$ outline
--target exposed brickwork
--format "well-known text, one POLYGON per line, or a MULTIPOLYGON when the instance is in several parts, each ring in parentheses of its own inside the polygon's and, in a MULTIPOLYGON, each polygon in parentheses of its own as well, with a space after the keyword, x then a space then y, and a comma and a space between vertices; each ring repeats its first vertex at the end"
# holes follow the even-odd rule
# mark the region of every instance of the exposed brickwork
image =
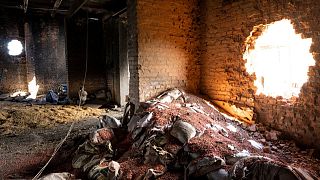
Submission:
POLYGON ((320 25, 319 21, 320 17, 320 2, 311 0, 301 1, 270 1, 266 0, 230 1, 216 1, 206 0, 201 3, 203 28, 202 47, 201 88, 201 92, 207 94, 213 99, 222 100, 246 106, 255 107, 255 111, 257 115, 257 120, 271 126, 284 132, 302 143, 320 148, 320 108, 320 98, 318 94, 320 93, 320 58, 319 53, 320 41, 319 34, 320 25), (282 19, 286 18, 291 20, 297 32, 302 34, 303 38, 312 38, 313 42, 310 52, 312 52, 316 61, 315 67, 309 67, 309 73, 310 79, 302 88, 300 96, 295 103, 287 103, 280 99, 268 98, 262 95, 258 96, 254 95, 256 89, 253 85, 254 77, 249 76, 245 69, 245 62, 242 57, 245 47, 244 43, 254 26, 261 24, 268 24, 282 19))
POLYGON ((32 32, 32 28, 29 22, 25 22, 24 24, 25 42, 25 50, 26 68, 26 81, 28 82, 32 81, 35 76, 35 71, 36 73, 35 67, 34 50, 34 40, 32 32))
POLYGON ((15 11, 9 12, 4 9, 0 9, 0 91, 5 92, 14 92, 18 90, 27 90, 26 77, 26 61, 24 53, 18 56, 10 56, 8 53, 7 45, 12 39, 16 39, 21 41, 24 47, 24 31, 23 29, 24 25, 23 20, 18 16, 22 16, 22 12, 20 13, 15 11))
POLYGON ((63 17, 56 16, 53 20, 50 16, 34 16, 30 19, 30 23, 32 27, 32 41, 30 45, 33 45, 33 57, 31 54, 31 58, 33 58, 35 66, 35 73, 37 81, 37 84, 39 84, 39 93, 47 93, 47 91, 51 89, 56 90, 60 84, 67 84, 67 71, 65 51, 65 45, 64 22, 63 17))
POLYGON ((63 19, 58 17, 52 19, 49 15, 37 16, 31 14, 25 19, 19 18, 24 16, 22 11, 19 11, 3 9, 0 13, 1 33, 0 41, 1 45, 0 76, 0 91, 7 92, 14 92, 18 90, 27 91, 28 82, 32 80, 33 76, 36 76, 37 82, 40 86, 39 93, 45 93, 50 89, 56 89, 60 83, 67 83, 67 73, 65 55, 64 28, 63 19), (18 39, 23 43, 24 51, 20 56, 9 56, 7 50, 7 43, 13 39, 18 39))
POLYGON ((128 7, 127 13, 128 17, 128 28, 128 55, 129 71, 130 75, 129 84, 129 93, 130 99, 134 104, 138 105, 139 101, 140 101, 139 94, 139 81, 138 60, 138 43, 137 22, 137 0, 129 0, 127 1, 128 7))
MULTIPOLYGON (((199 45, 198 18, 199 7, 196 0, 155 1, 147 0, 137 0, 136 8, 137 12, 137 31, 138 53, 131 57, 138 55, 137 64, 131 63, 130 71, 134 68, 134 72, 130 72, 131 77, 139 76, 139 100, 142 101, 152 97, 169 88, 179 87, 191 92, 198 92, 199 76, 199 64, 198 51, 199 45)), ((131 85, 137 85, 131 83, 131 85)))

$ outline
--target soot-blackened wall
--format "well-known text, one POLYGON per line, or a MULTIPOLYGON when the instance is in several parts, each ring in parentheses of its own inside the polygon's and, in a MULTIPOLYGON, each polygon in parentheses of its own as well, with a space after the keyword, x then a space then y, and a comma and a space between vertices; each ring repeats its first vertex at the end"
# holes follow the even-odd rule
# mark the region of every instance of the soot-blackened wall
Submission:
POLYGON ((0 16, 1 30, 0 41, 1 45, 0 50, 1 57, 0 64, 0 91, 5 92, 14 92, 19 90, 28 91, 28 83, 35 77, 39 86, 39 93, 45 93, 50 89, 56 90, 59 84, 67 83, 67 72, 65 54, 65 49, 64 26, 63 17, 57 16, 53 18, 48 14, 35 15, 31 12, 25 15, 22 10, 6 9, 0 9, 0 16), (15 56, 9 56, 7 48, 7 43, 14 38, 21 41, 24 49, 21 55, 15 56))
POLYGON ((80 87, 82 86, 85 75, 86 67, 86 55, 88 59, 87 64, 87 71, 85 83, 85 90, 89 93, 93 93, 97 91, 102 89, 106 89, 106 71, 104 35, 103 29, 103 25, 101 19, 93 18, 89 19, 92 15, 88 14, 88 22, 86 16, 86 13, 80 12, 76 16, 69 20, 68 19, 67 35, 68 63, 69 85, 69 92, 71 97, 76 97, 80 87), (86 43, 87 37, 87 29, 88 31, 88 44, 86 43), (87 25, 87 21, 88 23, 88 28, 87 25))

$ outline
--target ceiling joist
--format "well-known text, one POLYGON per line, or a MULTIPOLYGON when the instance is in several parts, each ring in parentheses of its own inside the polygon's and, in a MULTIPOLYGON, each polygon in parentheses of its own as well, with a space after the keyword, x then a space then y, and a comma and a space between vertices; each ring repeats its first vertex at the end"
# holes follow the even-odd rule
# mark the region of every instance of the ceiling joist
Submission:
POLYGON ((78 11, 83 7, 81 6, 83 6, 90 0, 75 0, 73 4, 71 6, 68 12, 68 15, 66 15, 70 18, 78 11))
POLYGON ((27 11, 28 5, 28 0, 24 0, 24 13, 28 12, 27 11))
POLYGON ((51 16, 54 17, 58 8, 59 8, 62 2, 62 0, 56 0, 54 5, 53 10, 51 13, 51 16))

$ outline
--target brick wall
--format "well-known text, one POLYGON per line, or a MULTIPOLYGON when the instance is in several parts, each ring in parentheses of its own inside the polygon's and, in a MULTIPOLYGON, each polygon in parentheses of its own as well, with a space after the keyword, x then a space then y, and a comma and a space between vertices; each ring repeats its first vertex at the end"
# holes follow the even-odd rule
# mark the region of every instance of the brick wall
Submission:
MULTIPOLYGON (((135 16, 136 20, 135 24, 131 26, 136 26, 137 30, 137 47, 138 51, 134 52, 136 50, 130 51, 132 45, 128 47, 129 51, 130 75, 131 79, 135 80, 139 84, 131 82, 131 90, 138 91, 139 95, 139 100, 143 101, 152 97, 169 88, 179 87, 191 92, 198 92, 199 76, 199 61, 198 52, 199 44, 198 19, 199 7, 196 0, 157 1, 145 0, 138 0, 135 2, 131 2, 136 9, 136 13, 129 10, 129 22, 131 22, 130 16, 135 16), (131 52, 131 61, 130 59, 131 52)), ((129 26, 129 32, 130 34, 130 24, 129 26)))
POLYGON ((202 49, 201 84, 201 92, 208 95, 213 99, 226 101, 243 106, 254 107, 257 116, 257 120, 284 132, 288 135, 298 140, 302 143, 320 148, 320 105, 320 99, 319 95, 320 91, 320 55, 320 40, 319 36, 320 30, 320 2, 311 0, 299 1, 274 1, 262 0, 216 1, 207 0, 201 1, 202 23, 201 28, 203 32, 201 40, 202 49), (268 24, 282 19, 286 18, 291 20, 297 33, 301 33, 303 38, 312 38, 313 42, 310 51, 313 55, 317 65, 309 68, 309 81, 305 84, 301 90, 300 97, 293 101, 288 102, 280 98, 272 98, 261 95, 255 95, 256 88, 254 87, 253 82, 255 77, 248 74, 245 69, 245 62, 242 57, 245 50, 245 41, 254 27, 260 24, 268 24))
POLYGON ((0 91, 5 93, 20 90, 27 91, 28 86, 27 86, 34 76, 36 76, 37 82, 40 86, 39 93, 45 93, 50 89, 57 89, 58 85, 62 83, 67 83, 67 76, 65 54, 64 30, 63 17, 57 17, 53 19, 47 14, 38 15, 30 14, 24 18, 20 18, 24 16, 23 11, 11 9, 1 9, 0 14, 1 33, 0 38, 1 47, 0 48, 0 91), (7 44, 11 39, 17 39, 22 42, 24 49, 23 54, 16 56, 12 56, 8 55, 7 44))
POLYGON ((129 70, 128 72, 127 47, 128 42, 127 39, 127 26, 126 15, 125 13, 120 17, 116 16, 108 19, 104 24, 104 30, 106 45, 106 54, 107 72, 106 70, 107 76, 107 88, 111 91, 112 97, 112 101, 122 106, 126 104, 125 98, 128 94, 129 90, 129 80, 128 76, 129 70))
POLYGON ((129 84, 129 95, 130 99, 134 104, 138 104, 140 100, 139 95, 139 78, 138 49, 138 45, 137 14, 137 0, 129 0, 127 1, 128 5, 127 13, 128 17, 128 29, 128 55, 129 71, 130 75, 129 84))
POLYGON ((33 48, 33 51, 30 58, 34 61, 35 68, 35 75, 37 80, 37 84, 39 84, 39 93, 47 93, 47 91, 51 89, 56 90, 60 84, 67 84, 68 81, 65 51, 65 37, 64 22, 64 18, 56 15, 54 19, 47 15, 42 16, 33 16, 29 18, 29 23, 31 27, 32 34, 32 40, 31 44, 33 48))
POLYGON ((19 18, 19 16, 22 16, 23 12, 14 12, 16 11, 9 12, 1 8, 0 11, 0 92, 14 92, 20 90, 27 91, 26 76, 26 61, 24 52, 18 56, 10 56, 8 53, 7 45, 12 39, 16 39, 21 41, 24 47, 24 26, 23 19, 19 18))

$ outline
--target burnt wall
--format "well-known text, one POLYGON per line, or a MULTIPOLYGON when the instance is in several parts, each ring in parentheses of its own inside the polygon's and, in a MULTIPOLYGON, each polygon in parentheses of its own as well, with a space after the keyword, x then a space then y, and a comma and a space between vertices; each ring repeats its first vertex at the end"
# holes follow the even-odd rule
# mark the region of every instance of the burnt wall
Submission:
POLYGON ((117 16, 110 18, 104 22, 104 30, 106 45, 106 61, 107 69, 106 67, 107 79, 107 86, 112 95, 112 101, 120 105, 125 105, 125 98, 128 94, 129 81, 128 74, 127 49, 127 26, 126 13, 122 14, 123 17, 119 17, 117 16))
POLYGON ((319 36, 320 2, 311 0, 301 1, 288 1, 248 0, 228 1, 222 0, 214 1, 207 0, 201 1, 202 17, 202 28, 203 32, 201 42, 203 52, 201 58, 202 62, 201 71, 201 92, 208 95, 213 99, 226 101, 242 106, 253 107, 257 116, 256 120, 284 132, 304 144, 314 146, 320 148, 319 142, 320 140, 320 99, 319 95, 320 91, 320 58, 319 54, 320 41, 319 36), (256 89, 253 84, 255 77, 248 74, 245 68, 245 61, 242 56, 245 50, 245 41, 255 26, 262 24, 268 24, 285 18, 291 20, 297 33, 301 33, 303 38, 312 38, 313 43, 310 50, 314 57, 316 65, 309 68, 309 80, 304 84, 299 97, 295 100, 288 101, 281 98, 276 98, 266 97, 262 95, 255 95, 256 89))
POLYGON ((24 47, 24 25, 23 16, 23 12, 15 11, 10 11, 10 12, 5 9, 0 9, 0 92, 14 92, 20 90, 27 91, 26 76, 26 61, 24 52, 18 56, 10 56, 8 53, 7 45, 12 39, 16 39, 22 42, 24 47))
MULTIPOLYGON (((152 97, 169 88, 178 87, 191 92, 198 92, 199 76, 199 60, 198 55, 199 41, 198 23, 197 19, 199 11, 198 0, 193 0, 187 1, 183 0, 169 1, 160 1, 138 0, 135 2, 130 2, 135 7, 134 11, 129 9, 129 22, 135 23, 130 26, 136 26, 136 35, 130 37, 137 38, 130 41, 134 41, 128 46, 129 51, 130 77, 132 79, 130 83, 130 91, 133 90, 140 96, 135 99, 143 101, 152 97), (136 22, 131 20, 132 17, 136 17, 136 22), (129 50, 132 46, 137 50, 129 50), (131 61, 136 59, 136 62, 131 61), (132 80, 136 82, 133 84, 132 80)), ((129 26, 129 35, 134 30, 129 26)))
POLYGON ((87 56, 88 60, 87 65, 87 71, 85 83, 85 90, 89 93, 93 93, 97 91, 102 89, 106 89, 106 74, 105 49, 103 29, 103 24, 101 18, 97 18, 88 13, 88 21, 87 20, 87 16, 85 12, 78 12, 73 18, 68 20, 67 25, 67 39, 68 59, 69 95, 72 97, 77 97, 79 89, 82 86, 85 74, 86 68, 86 51, 88 52, 87 56), (88 49, 86 46, 87 29, 88 29, 88 49), (87 28, 87 22, 89 27, 87 28))
POLYGON ((107 81, 107 86, 110 91, 112 95, 112 100, 110 101, 116 102, 120 94, 118 93, 120 90, 120 86, 119 81, 120 83, 119 66, 119 28, 118 23, 119 25, 119 19, 117 18, 111 18, 105 22, 104 23, 104 27, 106 42, 106 61, 107 67, 106 71, 107 81))
POLYGON ((33 61, 34 65, 36 79, 39 86, 39 93, 47 93, 47 91, 51 89, 56 90, 60 84, 67 84, 68 81, 66 60, 65 51, 65 39, 64 18, 56 15, 54 19, 47 15, 41 16, 33 16, 29 17, 29 23, 31 27, 31 33, 32 37, 30 40, 33 42, 29 45, 33 46, 33 52, 29 54, 32 57, 26 57, 31 61, 33 61))
POLYGON ((1 26, 0 41, 1 45, 0 50, 0 91, 5 92, 13 92, 19 90, 27 91, 28 84, 35 75, 39 87, 39 93, 45 93, 50 89, 57 89, 58 85, 63 83, 67 83, 67 77, 65 53, 64 28, 63 17, 56 16, 53 20, 49 14, 38 14, 36 15, 31 12, 26 15, 21 10, 7 9, 0 9, 0 20, 1 26), (17 56, 9 56, 7 48, 7 43, 14 38, 21 41, 24 49, 22 54, 17 56))
POLYGON ((129 0, 128 2, 127 0, 128 6, 127 12, 128 20, 128 32, 128 59, 130 79, 129 80, 129 95, 130 99, 134 104, 138 104, 140 100, 139 95, 139 74, 138 53, 138 44, 137 15, 137 0, 129 0))

